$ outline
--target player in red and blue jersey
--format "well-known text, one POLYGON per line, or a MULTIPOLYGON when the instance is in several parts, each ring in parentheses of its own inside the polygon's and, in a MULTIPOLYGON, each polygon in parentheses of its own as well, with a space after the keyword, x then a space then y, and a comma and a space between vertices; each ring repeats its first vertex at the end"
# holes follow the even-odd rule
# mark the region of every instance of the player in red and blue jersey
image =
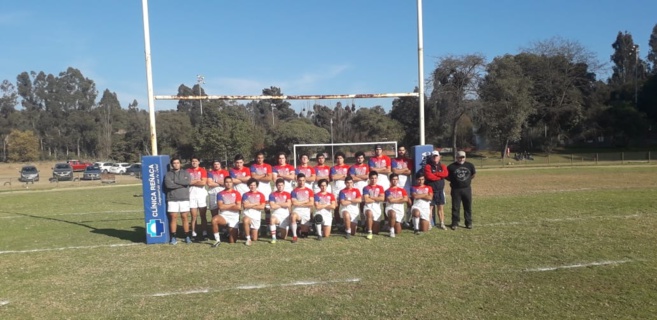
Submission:
POLYGON ((272 166, 264 162, 265 156, 263 152, 258 152, 255 157, 255 161, 250 167, 251 177, 258 180, 258 189, 267 199, 272 190, 271 185, 271 181, 273 181, 273 171, 272 166))
POLYGON ((345 179, 345 188, 341 190, 338 198, 340 205, 339 209, 340 213, 340 218, 344 220, 346 237, 348 240, 351 235, 355 235, 357 224, 360 214, 360 204, 362 201, 361 191, 354 187, 354 182, 352 176, 347 176, 345 179))
POLYGON ((247 184, 250 190, 242 195, 243 215, 243 226, 246 237, 246 241, 245 245, 250 246, 253 241, 258 241, 258 233, 261 224, 262 210, 264 210, 266 202, 266 198, 262 192, 258 191, 258 179, 252 178, 247 181, 247 184))
POLYGON ((291 165, 287 164, 286 159, 286 154, 283 152, 279 152, 277 155, 277 160, 278 164, 273 167, 273 179, 276 180, 280 178, 284 179, 285 183, 285 191, 290 192, 293 190, 292 183, 295 179, 295 168, 291 165))
MULTIPOLYGON (((316 176, 316 180, 313 186, 313 192, 320 192, 320 189, 318 185, 318 181, 322 179, 327 179, 325 180, 330 181, 330 175, 331 167, 325 164, 325 155, 322 153, 317 153, 316 158, 317 164, 314 168, 316 176)), ((331 187, 329 183, 326 189, 327 192, 331 192, 331 187)))
POLYGON ((337 206, 335 197, 332 193, 328 191, 328 179, 320 179, 317 184, 321 190, 314 195, 315 215, 322 215, 322 223, 316 225, 318 240, 320 240, 324 237, 328 237, 330 236, 333 217, 333 212, 337 206))
POLYGON ((272 238, 271 243, 275 245, 277 237, 277 225, 280 234, 280 238, 284 240, 287 236, 288 228, 291 224, 290 211, 292 206, 291 201, 291 193, 284 191, 284 180, 280 178, 275 181, 276 190, 269 195, 269 203, 272 211, 270 221, 270 229, 272 238))
POLYGON ((190 195, 191 225, 191 237, 196 240, 197 236, 196 230, 197 228, 197 217, 201 215, 201 228, 203 238, 207 237, 207 233, 208 223, 206 213, 207 215, 207 201, 208 193, 206 189, 207 179, 207 172, 204 168, 200 167, 200 161, 198 157, 193 156, 190 158, 192 167, 187 169, 192 179, 189 189, 190 195))
POLYGON ((313 188, 313 183, 315 182, 316 176, 315 169, 309 165, 309 156, 306 154, 301 154, 300 159, 301 164, 295 169, 295 174, 303 173, 305 176, 305 187, 306 187, 312 190, 313 188))
POLYGON ((388 156, 383 154, 383 148, 379 145, 375 145, 375 156, 370 158, 368 162, 371 171, 375 171, 379 174, 378 183, 380 185, 385 189, 389 188, 390 184, 388 177, 392 172, 391 169, 391 160, 388 156))
POLYGON ((397 157, 391 160, 391 169, 392 173, 396 173, 399 177, 399 186, 403 187, 410 195, 411 189, 411 184, 412 164, 410 160, 407 155, 407 151, 405 146, 398 146, 398 153, 397 157))
POLYGON ((225 226, 229 227, 229 243, 235 243, 238 233, 239 213, 242 207, 242 201, 241 194, 233 188, 233 181, 234 179, 229 176, 224 179, 225 190, 221 191, 217 196, 217 202, 220 213, 212 218, 212 227, 215 239, 215 243, 211 247, 218 247, 221 243, 220 239, 219 228, 225 226))
POLYGON ((414 230, 415 234, 419 234, 421 232, 425 232, 429 230, 430 224, 431 202, 433 198, 433 189, 425 184, 426 178, 422 172, 416 176, 416 184, 412 188, 411 194, 414 200, 411 210, 414 230))
POLYGON ((395 234, 401 232, 401 222, 404 216, 404 206, 408 201, 408 196, 405 190, 398 186, 399 180, 398 175, 393 173, 390 176, 391 187, 385 191, 385 196, 386 206, 385 211, 389 219, 390 231, 390 237, 395 237, 395 234))
POLYGON ((367 229, 367 234, 366 239, 371 240, 372 238, 372 234, 378 234, 380 225, 379 221, 381 217, 381 205, 385 200, 385 191, 382 186, 377 184, 378 174, 376 171, 370 171, 368 177, 368 185, 363 190, 363 199, 364 207, 363 211, 365 216, 366 221, 365 225, 367 229))
POLYGON ((356 163, 350 167, 349 171, 349 175, 351 175, 354 181, 354 187, 358 189, 362 192, 363 188, 367 185, 368 181, 368 175, 370 171, 369 165, 365 164, 365 159, 364 154, 361 150, 355 153, 356 163))
POLYGON ((242 194, 248 191, 247 181, 251 178, 251 174, 250 169, 244 166, 244 159, 241 154, 237 154, 234 158, 234 167, 229 170, 230 175, 233 179, 234 189, 238 191, 241 195, 242 194))
POLYGON ((314 194, 310 188, 305 187, 305 175, 301 173, 297 176, 297 185, 291 194, 292 205, 291 222, 291 226, 293 237, 292 243, 297 243, 297 221, 299 221, 301 225, 299 229, 299 233, 304 236, 307 236, 310 230, 311 215, 311 211, 314 206, 314 194))
POLYGON ((209 207, 211 212, 211 216, 213 217, 218 214, 217 199, 217 194, 225 189, 223 185, 224 183, 224 178, 230 175, 229 172, 221 167, 221 162, 218 160, 214 160, 212 166, 213 164, 213 169, 208 172, 207 185, 209 189, 209 207))
MULTIPOLYGON (((350 167, 344 163, 346 157, 343 152, 337 152, 334 157, 336 164, 331 168, 330 172, 330 176, 332 183, 331 187, 332 191, 337 200, 339 197, 340 191, 345 188, 345 178, 347 177, 348 173, 350 167)), ((334 214, 335 221, 339 221, 341 218, 341 214, 337 208, 334 214)))

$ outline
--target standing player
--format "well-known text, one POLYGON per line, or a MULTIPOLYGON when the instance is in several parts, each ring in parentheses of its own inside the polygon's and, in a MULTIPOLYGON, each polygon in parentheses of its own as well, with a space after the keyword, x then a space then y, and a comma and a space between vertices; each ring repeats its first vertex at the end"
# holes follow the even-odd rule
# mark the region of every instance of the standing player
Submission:
POLYGON ((212 228, 216 242, 212 246, 213 248, 218 247, 221 243, 220 239, 219 228, 226 226, 229 228, 229 243, 235 243, 238 234, 239 212, 241 210, 242 204, 241 194, 233 188, 233 178, 226 176, 224 182, 225 190, 221 191, 217 196, 217 202, 220 213, 212 218, 212 228))
POLYGON ((385 200, 385 191, 382 186, 377 184, 378 174, 376 171, 369 171, 368 184, 363 190, 364 213, 366 221, 367 234, 366 238, 371 241, 372 237, 372 234, 378 234, 380 226, 379 221, 381 217, 381 205, 385 200))
POLYGON ((405 190, 398 186, 399 180, 398 175, 394 173, 390 175, 390 181, 391 187, 385 191, 386 211, 389 220, 390 228, 390 237, 395 237, 395 233, 401 233, 401 224, 404 214, 404 206, 408 201, 408 196, 405 190))
MULTIPOLYGON (((335 157, 335 165, 331 168, 330 172, 330 176, 332 183, 332 192, 337 199, 339 199, 340 191, 345 188, 345 178, 348 176, 349 166, 344 163, 346 155, 342 152, 337 152, 334 157, 335 157)), ((340 220, 342 215, 337 208, 334 214, 335 221, 340 220)))
POLYGON ((444 220, 444 206, 446 202, 444 191, 445 179, 448 175, 448 171, 446 166, 440 162, 441 157, 439 152, 434 150, 431 154, 431 158, 427 162, 424 169, 424 173, 427 185, 432 186, 433 196, 431 211, 431 218, 435 220, 434 215, 434 207, 438 207, 438 214, 440 222, 440 228, 444 230, 445 229, 444 220))
POLYGON ((420 234, 420 232, 425 232, 429 230, 430 222, 431 202, 433 198, 433 192, 431 187, 425 185, 425 178, 423 173, 421 172, 416 177, 417 184, 412 187, 411 193, 414 200, 411 210, 414 230, 414 234, 420 234))
POLYGON ((255 161, 250 167, 251 177, 258 180, 258 189, 267 199, 272 191, 271 185, 271 181, 273 181, 273 171, 271 165, 264 162, 265 156, 263 152, 258 152, 256 155, 255 161))
POLYGON ((316 225, 318 240, 321 240, 323 236, 328 237, 330 236, 333 217, 333 212, 337 206, 335 197, 332 193, 328 191, 328 179, 320 179, 317 184, 321 190, 314 195, 315 215, 320 215, 322 218, 322 223, 316 225))
POLYGON ((237 154, 234 158, 234 167, 230 169, 229 173, 232 178, 234 189, 241 194, 242 194, 248 191, 247 181, 251 178, 251 174, 250 169, 244 166, 244 159, 241 154, 237 154))
POLYGON ((376 144, 375 149, 375 157, 370 158, 368 163, 371 171, 376 171, 379 175, 378 184, 382 186, 386 190, 390 187, 390 183, 388 177, 391 172, 391 160, 388 156, 383 154, 382 146, 376 144))
POLYGON ((273 167, 273 179, 276 180, 280 178, 284 179, 285 183, 285 191, 292 192, 293 186, 292 188, 292 183, 295 179, 295 168, 291 165, 287 164, 286 159, 286 154, 283 152, 279 152, 277 155, 277 159, 278 165, 273 167))
POLYGON ((225 177, 229 176, 228 171, 221 168, 221 162, 218 160, 214 160, 212 166, 213 164, 213 169, 208 172, 207 185, 209 189, 209 208, 211 212, 212 218, 218 214, 217 199, 217 194, 225 189, 223 185, 225 177))
POLYGON ((359 206, 362 201, 362 197, 360 191, 354 187, 354 182, 352 176, 347 176, 345 179, 345 183, 346 187, 340 191, 339 198, 340 205, 339 209, 340 213, 340 218, 344 220, 346 237, 348 240, 351 235, 355 235, 358 219, 359 221, 360 210, 359 206))
POLYGON ((456 161, 447 167, 449 173, 448 180, 450 181, 452 202, 452 216, 451 229, 456 231, 460 216, 460 208, 461 202, 463 202, 465 222, 467 229, 472 229, 472 198, 471 183, 476 173, 475 166, 471 163, 466 161, 466 153, 463 151, 458 151, 457 154, 456 161))
POLYGON ((290 222, 291 196, 289 192, 284 191, 284 184, 285 186, 284 179, 280 178, 275 181, 276 187, 276 191, 272 192, 269 198, 269 202, 270 206, 273 211, 270 219, 271 243, 275 245, 277 236, 276 234, 277 224, 280 233, 280 237, 284 240, 287 236, 288 228, 291 224, 290 222))
POLYGON ((177 245, 176 235, 178 214, 181 214, 183 229, 186 236, 185 242, 190 244, 191 240, 188 235, 189 231, 188 212, 189 214, 189 198, 190 200, 189 186, 191 183, 191 177, 187 171, 181 169, 180 158, 173 157, 171 160, 171 170, 165 174, 165 187, 167 191, 166 197, 167 201, 167 211, 169 216, 171 237, 170 242, 171 245, 177 245))
POLYGON ((258 241, 258 233, 261 223, 262 211, 265 207, 266 199, 263 193, 258 190, 258 179, 252 178, 248 180, 247 184, 250 190, 242 195, 243 213, 243 230, 246 237, 245 245, 250 246, 253 241, 258 241))
MULTIPOLYGON (((316 158, 318 164, 314 168, 316 175, 316 180, 313 186, 313 192, 315 193, 320 192, 320 188, 318 184, 318 180, 325 179, 330 182, 330 174, 331 168, 325 164, 325 157, 323 153, 317 153, 316 158)), ((331 186, 327 185, 326 191, 331 193, 331 186)))
POLYGON ((207 183, 207 172, 204 168, 200 167, 200 161, 198 157, 192 156, 191 159, 191 168, 187 169, 192 179, 190 186, 190 198, 191 220, 191 224, 192 238, 197 239, 197 235, 196 231, 197 225, 197 218, 200 213, 202 228, 202 238, 208 237, 206 229, 208 228, 207 213, 207 201, 208 193, 205 187, 207 183))
POLYGON ((352 176, 354 183, 354 187, 358 189, 362 194, 363 188, 368 184, 368 175, 370 171, 369 165, 365 164, 365 159, 364 154, 361 150, 355 153, 356 163, 350 167, 349 171, 349 175, 352 176))
POLYGON ((316 176, 315 169, 309 165, 309 156, 306 154, 301 154, 300 159, 301 164, 295 169, 295 174, 297 175, 301 173, 305 174, 305 187, 313 190, 313 184, 316 180, 316 176))
POLYGON ((403 187, 409 194, 411 190, 411 180, 410 178, 412 173, 411 169, 412 165, 407 155, 407 151, 405 146, 398 146, 398 157, 391 160, 391 167, 392 173, 396 173, 399 177, 399 186, 403 187))
POLYGON ((311 219, 311 210, 314 205, 314 195, 311 189, 305 187, 305 175, 301 173, 297 177, 297 183, 296 188, 291 192, 292 206, 292 210, 291 227, 293 235, 293 243, 297 243, 297 220, 302 224, 299 229, 299 233, 304 236, 308 236, 311 219))

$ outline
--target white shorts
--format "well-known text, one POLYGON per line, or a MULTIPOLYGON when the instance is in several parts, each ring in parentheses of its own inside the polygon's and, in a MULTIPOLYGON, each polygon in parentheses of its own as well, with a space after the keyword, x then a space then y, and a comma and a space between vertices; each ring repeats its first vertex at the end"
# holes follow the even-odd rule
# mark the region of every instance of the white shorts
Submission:
POLYGON ((386 214, 390 211, 394 211, 395 213, 395 218, 396 222, 402 222, 402 221, 404 217, 404 204, 402 203, 397 203, 393 204, 387 204, 385 210, 386 214))
POLYGON ((398 185, 404 189, 407 193, 409 196, 411 193, 411 180, 409 177, 409 176, 404 175, 400 175, 398 176, 399 180, 398 185))
POLYGON ((279 222, 278 224, 279 228, 287 229, 290 225, 289 210, 280 208, 281 209, 277 209, 272 212, 272 217, 276 218, 279 222))
POLYGON ((217 194, 219 193, 214 191, 213 190, 209 192, 209 196, 208 205, 209 209, 212 210, 218 209, 217 198, 217 194))
POLYGON ((251 209, 244 209, 243 212, 244 216, 248 217, 251 219, 250 228, 253 229, 259 229, 261 224, 262 214, 263 213, 259 210, 251 209))
POLYGON ((229 228, 236 228, 239 222, 239 212, 235 211, 222 211, 224 212, 220 212, 220 214, 226 221, 229 228))
POLYGON ((167 212, 172 213, 186 213, 190 211, 190 205, 189 201, 168 201, 167 204, 167 212))
MULTIPOLYGON (((354 187, 358 189, 361 193, 362 194, 364 187, 366 187, 368 182, 366 181, 359 181, 354 183, 354 187)), ((386 190, 388 189, 383 189, 386 190)))
POLYGON ((257 190, 262 193, 267 201, 272 191, 271 184, 268 182, 259 182, 257 190))
POLYGON ((380 220, 382 211, 381 210, 381 204, 379 203, 366 203, 363 210, 365 214, 367 210, 371 210, 372 212, 372 216, 374 221, 378 221, 380 220))
POLYGON ((243 194, 249 191, 249 189, 246 183, 239 183, 241 184, 236 184, 233 188, 241 194, 243 194))
POLYGON ((336 200, 340 197, 339 196, 340 191, 346 187, 344 180, 339 180, 331 183, 332 187, 331 188, 336 200))
POLYGON ((318 214, 322 216, 323 220, 322 225, 325 226, 332 226, 333 214, 332 210, 324 209, 322 209, 315 212, 315 216, 316 215, 318 214))
POLYGON ((417 209, 420 213, 420 218, 423 220, 430 220, 430 213, 431 211, 430 206, 427 202, 427 204, 415 203, 411 208, 411 213, 415 210, 417 209))
MULTIPOLYGON (((384 174, 380 174, 378 175, 377 184, 380 185, 384 190, 388 190, 390 187, 390 182, 388 176, 384 174)), ((402 186, 400 182, 398 185, 401 186, 402 186)))
POLYGON ((344 219, 344 211, 346 211, 349 213, 351 222, 354 223, 358 221, 359 219, 359 208, 358 204, 352 204, 350 205, 344 206, 340 206, 339 212, 340 218, 344 219))
POLYGON ((302 225, 309 225, 310 223, 310 208, 302 207, 298 208, 293 208, 293 212, 297 214, 299 220, 302 225))
MULTIPOLYGON (((190 208, 203 208, 207 207, 207 196, 202 197, 198 196, 191 197, 190 195, 190 199, 189 204, 190 208)), ((216 203, 216 199, 215 197, 215 201, 216 203)))

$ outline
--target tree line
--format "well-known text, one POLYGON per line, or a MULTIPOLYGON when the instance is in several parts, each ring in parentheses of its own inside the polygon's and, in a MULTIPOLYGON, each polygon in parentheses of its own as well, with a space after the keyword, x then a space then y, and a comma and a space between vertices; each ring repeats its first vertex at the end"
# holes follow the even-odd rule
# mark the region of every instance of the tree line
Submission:
MULTIPOLYGON (((619 32, 612 45, 611 74, 588 49, 577 42, 557 37, 531 44, 517 53, 498 56, 489 61, 481 54, 440 57, 428 79, 425 105, 426 143, 456 149, 468 147, 499 150, 503 157, 508 147, 551 152, 557 147, 578 144, 621 147, 649 144, 657 138, 657 23, 649 39, 645 59, 640 56, 639 48, 629 32, 619 32), (609 74, 605 80, 599 76, 609 74)), ((419 124, 418 97, 402 97, 394 100, 389 111, 379 105, 364 107, 340 102, 316 103, 298 113, 285 100, 261 100, 248 102, 209 100, 179 100, 176 110, 157 111, 156 116, 158 146, 160 154, 175 154, 185 158, 194 154, 204 159, 227 159, 239 153, 249 156, 260 150, 271 155, 278 151, 291 152, 294 143, 330 143, 332 129, 334 142, 396 141, 409 147, 419 143, 419 124)), ((26 161, 73 158, 138 161, 140 155, 148 155, 150 151, 148 112, 139 108, 136 100, 123 109, 115 92, 105 89, 99 99, 95 83, 72 66, 57 75, 40 72, 21 72, 13 83, 5 79, 0 85, 0 138, 3 142, 2 161, 26 161)), ((178 96, 207 95, 202 87, 180 84, 178 96)), ((283 95, 282 89, 274 86, 262 90, 263 95, 283 95)))

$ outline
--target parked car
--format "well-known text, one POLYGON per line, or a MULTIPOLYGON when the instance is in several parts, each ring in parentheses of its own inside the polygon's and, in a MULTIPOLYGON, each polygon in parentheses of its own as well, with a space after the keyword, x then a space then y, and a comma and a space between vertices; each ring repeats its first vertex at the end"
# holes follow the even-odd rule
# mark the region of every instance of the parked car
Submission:
POLYGON ((137 178, 141 178, 141 172, 142 166, 141 168, 141 163, 135 163, 131 165, 126 169, 126 174, 137 177, 137 178))
POLYGON ((91 165, 91 163, 77 160, 68 160, 67 163, 72 166, 73 171, 77 172, 80 171, 84 171, 87 166, 91 165))
POLYGON ((114 163, 109 169, 109 173, 120 174, 125 174, 127 170, 127 168, 131 165, 128 163, 114 163))
POLYGON ((93 165, 97 167, 104 173, 108 173, 110 168, 113 164, 112 162, 95 162, 93 165))
POLYGON ((92 165, 93 166, 88 166, 85 170, 82 177, 82 180, 100 180, 102 171, 99 167, 92 165))
POLYGON ((24 165, 19 172, 20 174, 19 181, 24 182, 32 182, 39 181, 39 172, 38 170, 35 166, 31 165, 24 165))
POLYGON ((59 181, 69 181, 73 180, 73 169, 70 164, 66 163, 56 163, 54 167, 52 169, 53 171, 52 176, 54 180, 59 181))

